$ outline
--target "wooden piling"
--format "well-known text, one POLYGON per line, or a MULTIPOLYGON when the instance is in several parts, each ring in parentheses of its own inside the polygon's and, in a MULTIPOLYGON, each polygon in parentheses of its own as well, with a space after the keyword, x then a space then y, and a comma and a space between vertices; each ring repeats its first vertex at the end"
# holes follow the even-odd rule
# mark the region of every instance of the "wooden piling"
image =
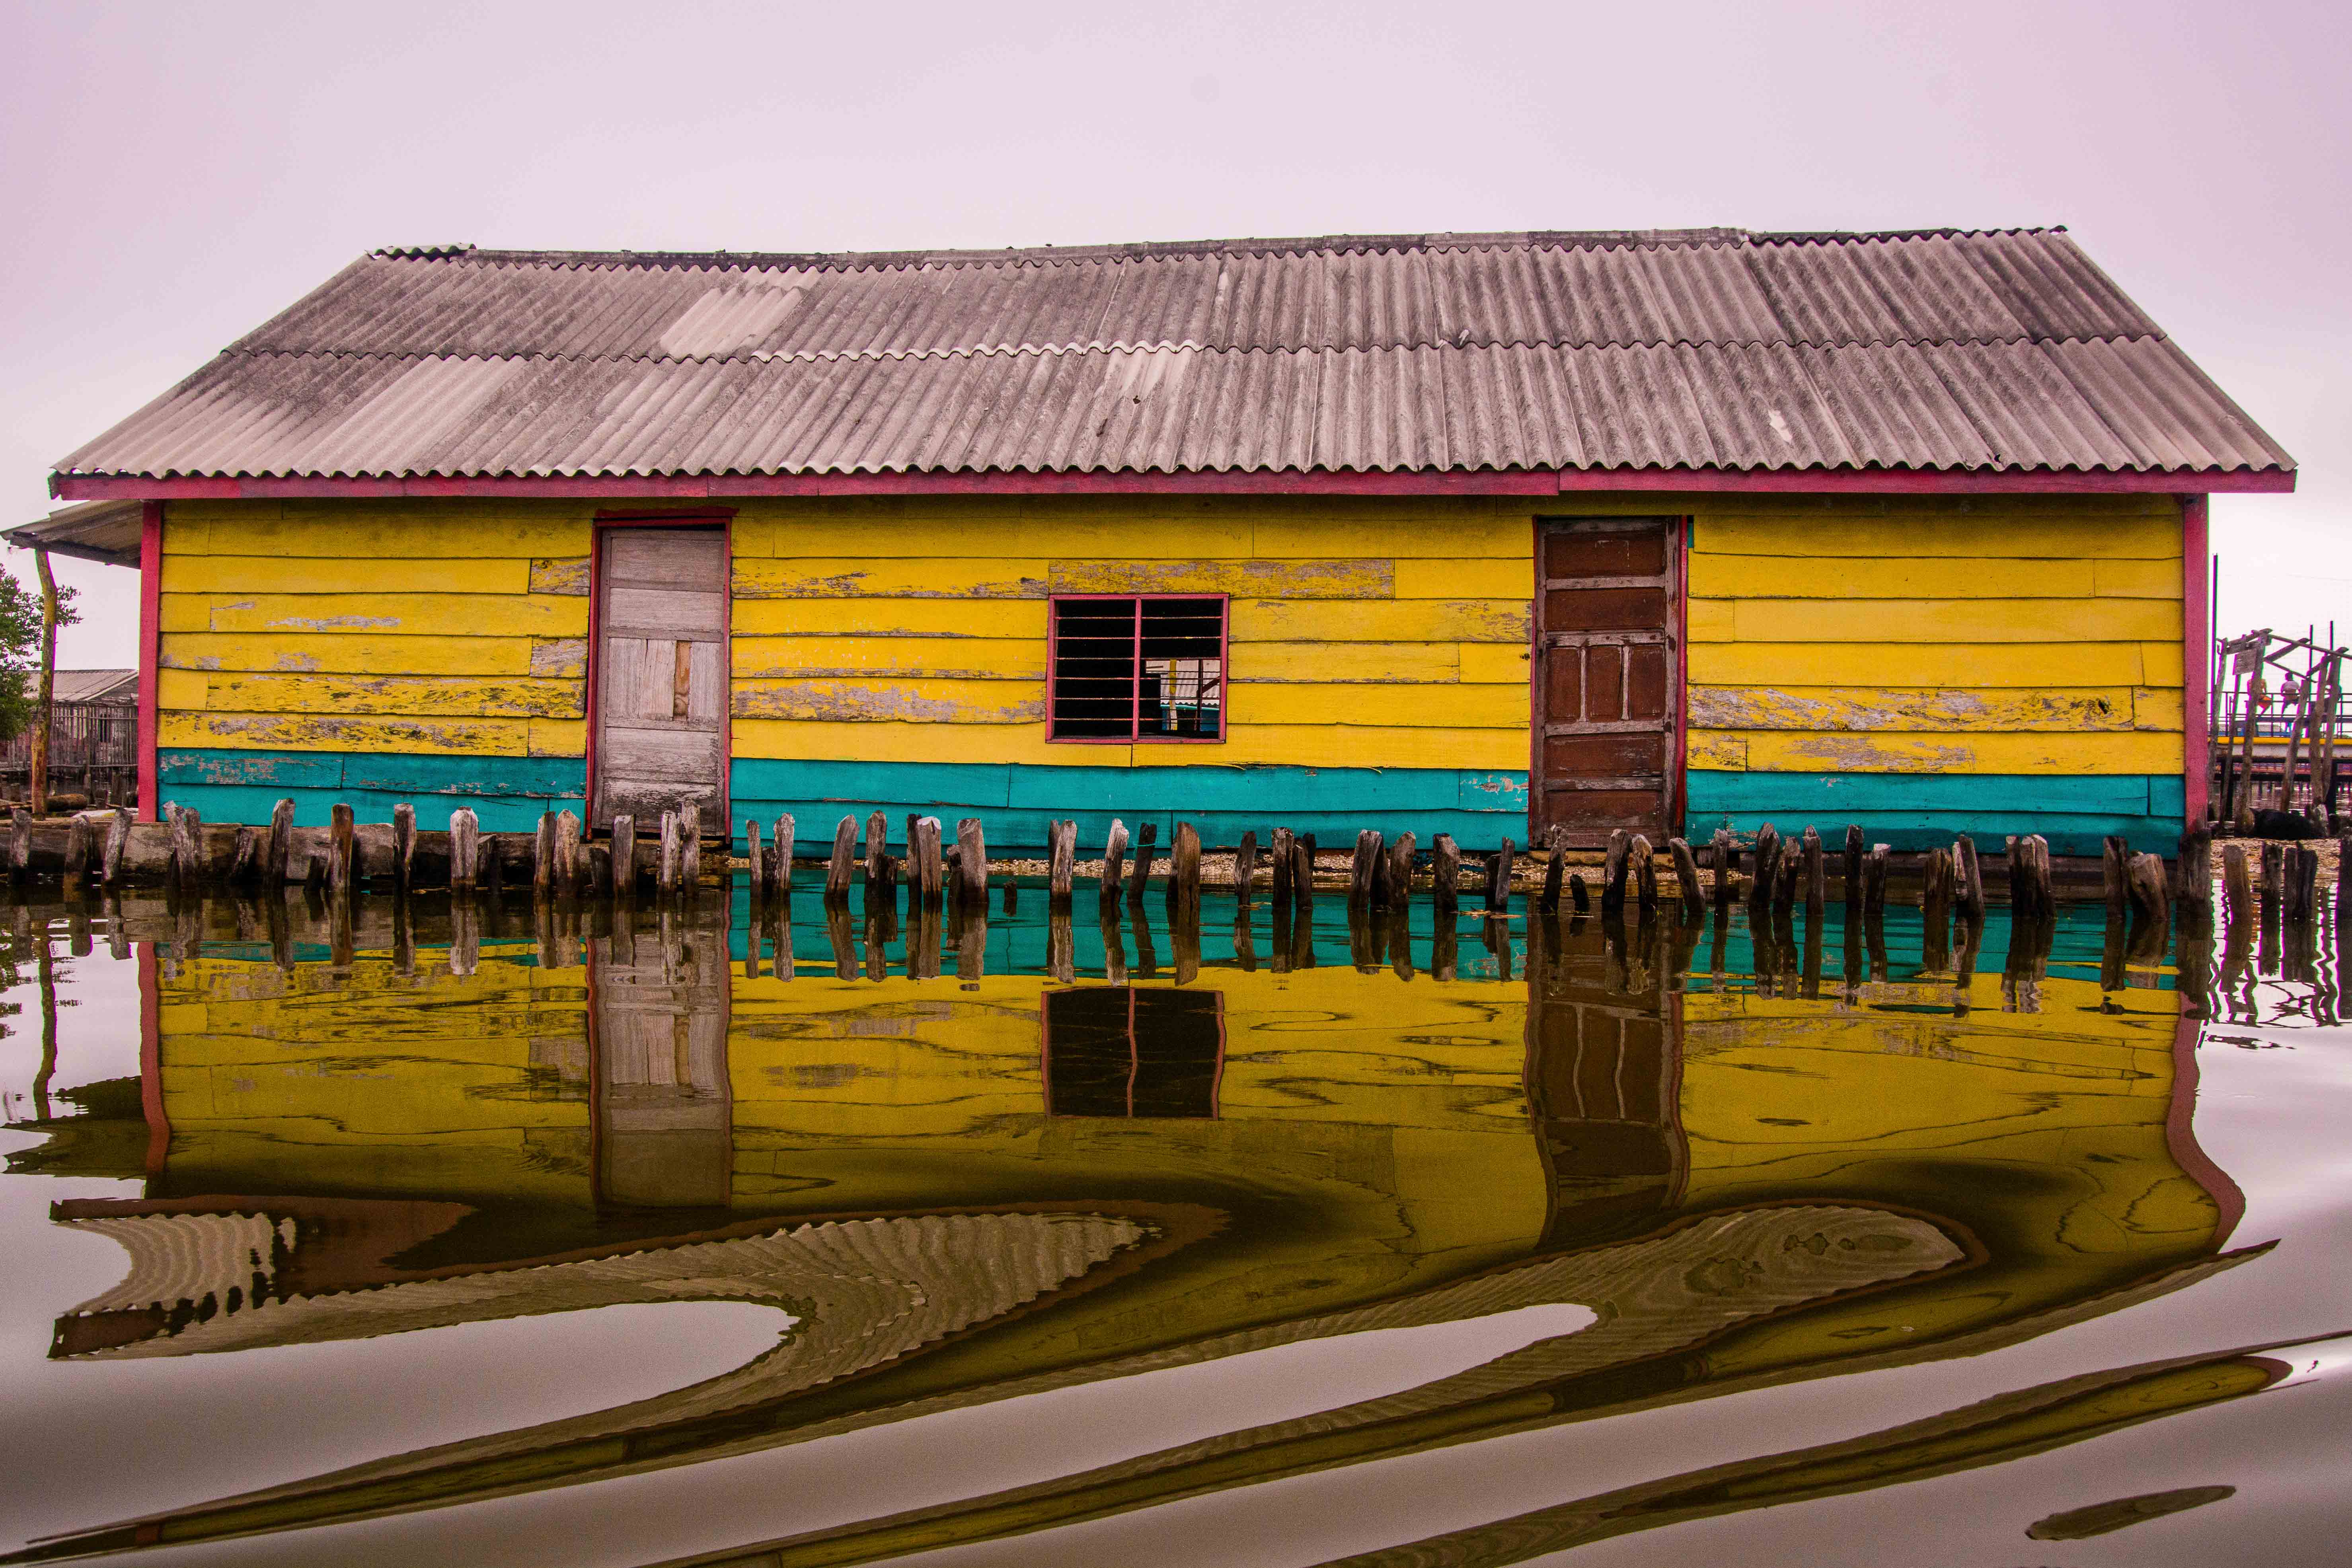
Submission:
POLYGON ((2131 858, 2126 864, 2126 900, 2137 920, 2163 924, 2168 921, 2168 877, 2162 858, 2152 853, 2144 853, 2131 858))
POLYGON ((946 892, 945 866, 942 839, 943 825, 937 817, 925 816, 913 821, 908 845, 910 899, 917 907, 927 909, 943 909, 946 892))
POLYGON ((414 859, 416 834, 415 806, 409 803, 399 803, 393 809, 393 835, 394 879, 395 889, 404 893, 412 889, 414 878, 414 859))
POLYGON ((133 816, 127 807, 118 806, 110 813, 100 853, 100 872, 101 885, 111 888, 121 881, 122 862, 128 846, 133 816))
POLYGON ((1686 839, 1680 837, 1667 838, 1667 848, 1675 868, 1680 904, 1685 916, 1694 921, 1703 918, 1706 906, 1706 896, 1701 886, 1696 860, 1686 839))
POLYGON ((1200 876, 1201 845, 1198 834, 1189 822, 1178 822, 1171 843, 1171 866, 1168 897, 1171 907, 1180 910, 1197 910, 1200 894, 1200 876))
POLYGON ((1350 910, 1372 908, 1376 891, 1382 839, 1380 832, 1364 828, 1358 833, 1351 869, 1349 900, 1350 910))
POLYGON ((1574 913, 1583 915, 1591 910, 1591 896, 1588 885, 1580 874, 1571 873, 1568 879, 1568 889, 1574 913))
POLYGON ((659 823, 658 856, 656 879, 656 896, 666 900, 674 896, 678 889, 683 860, 680 821, 675 809, 662 812, 659 823))
POLYGON ((542 901, 552 896, 555 872, 555 812, 546 810, 539 820, 534 845, 532 885, 534 897, 542 901))
MULTIPOLYGON (((91 856, 91 825, 86 813, 76 812, 68 821, 63 858, 63 874, 68 892, 76 892, 86 882, 91 856)), ((241 835, 251 831, 241 829, 241 835)))
POLYGON ((1862 877, 1863 889, 1862 906, 1865 921, 1883 914, 1885 897, 1885 887, 1889 863, 1890 846, 1877 843, 1872 847, 1865 859, 1862 877))
POLYGON ((2223 847, 2223 882, 2229 917, 2233 922, 2250 918, 2256 912, 2253 884, 2248 858, 2243 843, 2227 842, 2223 847))
POLYGON ((1566 852, 1568 834, 1564 825, 1553 824, 1547 830, 1545 841, 1546 861, 1543 879, 1535 900, 1536 910, 1547 913, 1556 912, 1559 907, 1566 868, 1566 852))
POLYGON ((1271 898, 1274 910, 1278 912, 1287 911, 1293 905, 1293 889, 1296 868, 1293 847, 1296 837, 1289 828, 1278 826, 1271 830, 1268 859, 1271 875, 1271 898))
MULTIPOLYGON (((1294 863, 1292 879, 1295 915, 1302 923, 1310 921, 1315 894, 1314 875, 1315 836, 1311 834, 1294 835, 1292 848, 1294 863)), ((1298 968, 1312 967, 1311 942, 1306 962, 1293 965, 1298 968)))
POLYGON ((1962 835, 1957 837, 1953 848, 1955 901, 1958 912, 1970 921, 1981 921, 1986 910, 1979 858, 1971 836, 1962 835))
POLYGON ((1631 838, 1625 829, 1612 830, 1608 841, 1604 856, 1601 908, 1604 916, 1621 912, 1624 903, 1631 838))
MULTIPOLYGON (((1923 871, 1921 908, 1923 923, 1929 934, 1928 941, 1932 945, 1941 945, 1948 936, 1955 882, 1955 868, 1950 851, 1940 847, 1929 851, 1923 871)), ((1929 970, 1941 970, 1942 963, 1927 963, 1929 970)))
POLYGON ((1254 884, 1257 863, 1257 840, 1255 829, 1248 829, 1242 834, 1236 847, 1234 866, 1234 886, 1237 903, 1244 907, 1254 902, 1254 884))
POLYGON ((2269 841, 2263 844, 2261 851, 2261 889, 2262 906, 2265 918, 2274 918, 2282 910, 2284 898, 2284 846, 2276 841, 2269 841))
POLYGON ((1122 892, 1129 833, 1122 820, 1114 817, 1108 831, 1099 873, 1099 901, 1107 905, 1118 901, 1122 892))
MULTIPOLYGON (((615 813, 611 834, 611 875, 613 890, 616 898, 625 900, 634 900, 636 890, 636 824, 634 813, 615 813)), ((751 829, 756 834, 756 825, 751 829)))
POLYGON ((1450 834, 1439 833, 1433 840, 1432 856, 1433 904, 1439 916, 1451 915, 1458 910, 1460 854, 1456 842, 1450 834))
POLYGON ((1074 879, 1076 821, 1055 820, 1049 823, 1048 837, 1049 896, 1054 904, 1066 903, 1071 897, 1074 879))
POLYGON ((985 908, 989 881, 989 872, 982 820, 976 817, 960 819, 957 834, 959 854, 958 875, 961 902, 967 910, 985 908))
POLYGON ((1735 837, 1728 827, 1717 829, 1711 839, 1714 903, 1718 910, 1727 910, 1734 895, 1739 853, 1735 837))
POLYGON ((268 870, 264 879, 266 886, 273 887, 300 879, 294 863, 294 832, 295 803, 289 798, 281 798, 274 804, 270 821, 268 851, 268 870))
POLYGON ((330 851, 328 883, 331 904, 347 904, 352 895, 355 867, 355 823, 352 806, 343 803, 335 803, 331 809, 330 851))
MULTIPOLYGON (((2037 921, 2049 921, 2054 917, 2056 906, 2048 842, 2041 835, 2027 835, 2018 840, 2013 853, 2022 871, 2021 882, 2027 912, 2037 921)), ((2020 884, 2013 870, 2013 889, 2020 884)))
MULTIPOLYGON (((688 800, 680 808, 681 862, 680 870, 682 884, 689 892, 698 885, 701 876, 702 836, 700 802, 688 800)), ((579 839, 576 821, 571 828, 572 842, 576 855, 579 839)))
POLYGON ((825 901, 835 903, 845 901, 850 881, 857 825, 855 816, 844 816, 838 824, 828 866, 824 892, 825 901))
POLYGON ((2335 915, 2338 924, 2352 924, 2352 835, 2337 839, 2338 859, 2335 900, 2335 915))
POLYGON ((1631 840, 1629 851, 1638 914, 1645 921, 1654 914, 1658 904, 1658 887, 1654 849, 1646 837, 1636 835, 1631 840))
POLYGON ((1801 868, 1797 845, 1788 840, 1777 846, 1772 896, 1772 909, 1776 919, 1785 919, 1790 915, 1798 896, 1801 868))
MULTIPOLYGON (((581 894, 584 879, 584 858, 582 847, 580 817, 567 808, 557 815, 555 838, 556 891, 562 899, 576 900, 581 894)), ((691 842, 692 829, 689 824, 684 830, 691 842)))
POLYGON ((2212 911, 2211 834, 2210 825, 2199 820, 2179 837, 2173 892, 2180 904, 2184 921, 2210 921, 2212 911))
MULTIPOLYGON (((171 818, 172 873, 183 891, 200 889, 206 880, 200 815, 191 808, 179 807, 171 818)), ((16 815, 16 832, 12 847, 11 862, 13 873, 21 881, 29 859, 31 818, 21 809, 16 815)), ((343 813, 348 830, 349 807, 339 807, 343 813)))
POLYGON ((1809 931, 1818 931, 1824 915, 1826 900, 1826 869, 1824 846, 1818 829, 1808 824, 1801 839, 1801 865, 1809 931))
POLYGON ((881 873, 881 864, 887 849, 887 822, 886 815, 878 807, 869 815, 865 823, 864 838, 864 865, 866 879, 870 882, 878 880, 881 873))
POLYGON ((1486 891, 1486 910, 1491 916, 1500 917, 1507 914, 1515 858, 1515 847, 1512 840, 1506 837, 1497 852, 1489 858, 1487 865, 1487 886, 1486 891))
MULTIPOLYGON (((1128 893, 1129 905, 1139 909, 1147 889, 1157 837, 1157 823, 1145 820, 1137 826, 1135 840, 1135 858, 1129 882, 1128 893)), ((1007 883, 1008 900, 1013 892, 1013 884, 1007 883)))
POLYGON ((1864 866, 1865 856, 1865 837, 1859 825, 1849 824, 1845 834, 1843 893, 1850 921, 1864 904, 1864 866))
POLYGON ((2129 865, 2131 857, 2126 839, 2111 834, 2103 838, 2102 862, 2103 891, 2110 920, 2119 920, 2125 912, 2129 898, 2129 865))
MULTIPOLYGON (((771 859, 771 887, 778 900, 789 900, 793 881, 793 862, 795 850, 796 819, 792 814, 780 814, 772 826, 772 848, 771 859)), ((938 823, 931 819, 934 862, 932 872, 935 882, 937 877, 936 852, 938 823)), ((787 956, 778 958, 778 972, 783 978, 791 978, 787 956)))
POLYGON ((450 885, 453 892, 464 894, 472 892, 476 886, 479 867, 480 847, 478 816, 470 807, 459 807, 453 810, 450 820, 450 885))
POLYGON ((1381 889, 1386 908, 1391 910, 1403 910, 1409 907, 1412 875, 1417 847, 1415 834, 1408 830, 1400 834, 1386 850, 1381 889))
MULTIPOLYGON (((763 901, 766 891, 765 861, 762 847, 760 826, 755 818, 745 818, 744 830, 748 880, 752 899, 763 901)), ((758 943, 755 934, 751 943, 755 954, 758 943)), ((910 854, 912 849, 910 835, 910 854)))

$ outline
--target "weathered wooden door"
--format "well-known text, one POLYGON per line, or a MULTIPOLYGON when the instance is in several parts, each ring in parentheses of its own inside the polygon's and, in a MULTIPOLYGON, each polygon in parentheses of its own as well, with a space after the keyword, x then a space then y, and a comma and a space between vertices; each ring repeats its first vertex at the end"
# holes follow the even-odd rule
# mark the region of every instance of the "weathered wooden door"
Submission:
POLYGON ((632 812, 641 833, 651 831, 662 814, 689 801, 699 802, 705 834, 723 833, 729 826, 726 741, 729 689, 726 622, 727 534, 721 528, 627 526, 600 530, 593 824, 607 828, 616 812, 632 812))
POLYGON ((1678 817, 1679 626, 1680 527, 1670 518, 1546 519, 1538 527, 1532 829, 1538 842, 1553 824, 1565 827, 1571 846, 1598 847, 1618 827, 1648 836, 1655 845, 1674 831, 1678 817))

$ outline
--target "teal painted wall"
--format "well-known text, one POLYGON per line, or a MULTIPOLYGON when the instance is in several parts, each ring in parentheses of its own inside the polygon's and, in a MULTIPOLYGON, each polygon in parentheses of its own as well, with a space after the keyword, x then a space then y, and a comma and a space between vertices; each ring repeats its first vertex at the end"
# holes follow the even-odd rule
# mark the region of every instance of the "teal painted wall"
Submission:
POLYGON ((1694 771, 1687 773, 1686 837, 1697 844, 1725 826, 1746 837, 1769 820, 1785 837, 1816 826, 1826 839, 1840 839, 1847 824, 1860 824, 1871 841, 1906 851, 1947 846, 1961 832, 1973 837, 1981 850, 1999 854, 2006 836, 2042 833, 2055 855, 2098 855, 2105 835, 2125 836, 2136 850, 2175 855, 2185 817, 2185 788, 2177 773, 2062 776, 1977 774, 1780 773, 1694 771))
POLYGON ((266 825, 278 798, 294 800, 298 826, 328 826, 334 804, 348 804, 362 822, 389 822, 396 803, 415 805, 421 829, 446 829, 448 813, 462 805, 474 809, 484 831, 530 832, 545 810, 580 809, 584 799, 585 764, 579 759, 492 758, 436 755, 411 756, 163 748, 157 758, 160 798, 194 809, 207 822, 266 825))

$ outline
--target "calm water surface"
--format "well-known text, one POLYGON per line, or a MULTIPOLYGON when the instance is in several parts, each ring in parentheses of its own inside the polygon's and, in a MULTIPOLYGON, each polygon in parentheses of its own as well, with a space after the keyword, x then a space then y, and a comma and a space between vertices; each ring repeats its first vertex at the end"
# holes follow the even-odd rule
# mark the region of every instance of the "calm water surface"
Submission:
POLYGON ((110 1554, 160 1564, 1223 1564, 2341 1563, 2352 1514, 2352 1033, 2338 1023, 2338 930, 2110 942, 2094 905, 2045 930, 1924 931, 1916 909, 1870 927, 1561 919, 1356 924, 1327 896, 1307 927, 1212 896, 1197 921, 1172 924, 1158 895, 1104 921, 1086 891, 1074 927, 1032 887, 982 921, 727 906, 580 918, 377 896, 340 920, 312 903, 56 906, 3 911, 0 1563, 110 1554))

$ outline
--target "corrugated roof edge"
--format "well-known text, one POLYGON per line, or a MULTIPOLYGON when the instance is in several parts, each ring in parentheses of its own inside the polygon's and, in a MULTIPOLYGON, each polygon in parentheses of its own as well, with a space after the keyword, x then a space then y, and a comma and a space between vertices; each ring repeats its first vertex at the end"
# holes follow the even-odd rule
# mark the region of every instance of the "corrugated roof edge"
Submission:
POLYGON ((1276 256, 1507 248, 1603 249, 1868 243, 1916 239, 2067 233, 2064 225, 1984 229, 1951 227, 1881 231, 1810 231, 1762 232, 1723 227, 1640 231, 1506 231, 1484 233, 1317 237, 1007 247, 982 249, 823 253, 510 250, 459 247, 383 247, 369 253, 374 258, 459 261, 482 265, 595 268, 624 268, 727 270, 793 268, 834 270, 885 269, 925 266, 1013 266, 1223 254, 1276 256))

